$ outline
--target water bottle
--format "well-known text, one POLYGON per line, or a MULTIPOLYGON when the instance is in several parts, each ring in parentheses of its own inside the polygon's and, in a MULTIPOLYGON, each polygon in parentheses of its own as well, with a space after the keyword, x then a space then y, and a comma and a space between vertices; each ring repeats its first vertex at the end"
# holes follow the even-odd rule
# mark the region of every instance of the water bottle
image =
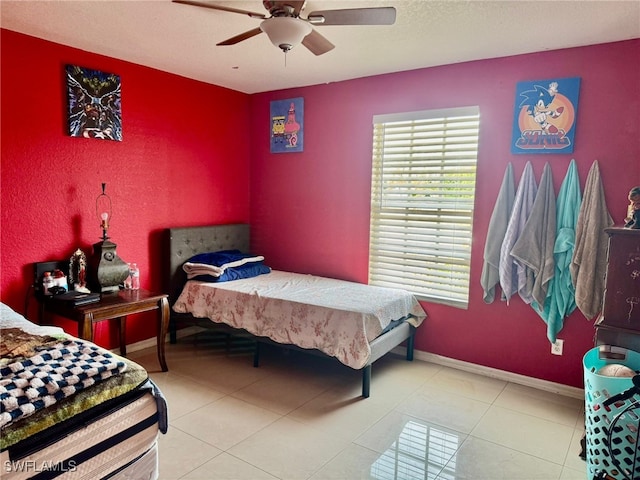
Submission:
POLYGON ((44 295, 52 295, 52 294, 49 290, 50 287, 51 289, 54 285, 54 279, 51 273, 52 272, 44 272, 42 283, 43 291, 44 295))
POLYGON ((132 263, 131 266, 130 272, 131 280, 131 288, 134 290, 139 290, 140 288, 140 272, 138 267, 136 263, 132 263))

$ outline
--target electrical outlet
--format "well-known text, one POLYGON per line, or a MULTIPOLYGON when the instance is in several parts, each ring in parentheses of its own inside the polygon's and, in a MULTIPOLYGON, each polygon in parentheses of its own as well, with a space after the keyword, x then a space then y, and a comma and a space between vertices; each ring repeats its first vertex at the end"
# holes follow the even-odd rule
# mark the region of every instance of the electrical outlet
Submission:
POLYGON ((551 353, 555 355, 562 355, 563 353, 563 346, 564 340, 560 339, 557 339, 556 342, 551 345, 551 353))

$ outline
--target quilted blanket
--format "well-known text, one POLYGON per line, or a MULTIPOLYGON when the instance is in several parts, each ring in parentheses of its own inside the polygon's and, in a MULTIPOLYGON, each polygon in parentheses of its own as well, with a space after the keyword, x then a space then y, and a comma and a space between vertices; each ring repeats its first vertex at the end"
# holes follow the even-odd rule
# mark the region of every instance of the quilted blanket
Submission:
POLYGON ((77 340, 68 340, 38 351, 35 355, 21 359, 0 368, 1 377, 0 384, 0 428, 4 428, 12 423, 35 413, 125 370, 127 365, 119 358, 92 344, 77 340))

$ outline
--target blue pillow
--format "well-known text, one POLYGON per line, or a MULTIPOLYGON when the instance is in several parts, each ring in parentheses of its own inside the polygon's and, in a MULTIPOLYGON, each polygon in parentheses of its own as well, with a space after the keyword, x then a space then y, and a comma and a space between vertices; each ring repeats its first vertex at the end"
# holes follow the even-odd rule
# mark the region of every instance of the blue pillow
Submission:
POLYGON ((200 275, 195 277, 194 280, 197 280, 209 282, 224 282, 247 278, 251 278, 259 275, 271 273, 271 268, 260 262, 254 262, 252 263, 248 263, 238 267, 228 267, 221 276, 217 277, 209 275, 200 275))

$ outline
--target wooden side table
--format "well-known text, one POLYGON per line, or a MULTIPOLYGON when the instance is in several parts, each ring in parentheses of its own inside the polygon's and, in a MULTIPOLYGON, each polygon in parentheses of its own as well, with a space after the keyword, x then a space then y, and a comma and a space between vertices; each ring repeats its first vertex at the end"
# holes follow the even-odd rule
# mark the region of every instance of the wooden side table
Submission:
POLYGON ((72 306, 64 302, 46 298, 42 301, 41 315, 47 313, 58 315, 69 319, 78 322, 78 336, 82 339, 93 341, 93 324, 105 320, 115 319, 119 321, 120 354, 126 356, 126 316, 153 310, 157 310, 157 349, 159 361, 162 371, 168 371, 165 356, 165 341, 169 323, 169 312, 168 295, 154 293, 141 289, 139 290, 123 290, 111 293, 103 293, 99 302, 78 306, 72 306))

